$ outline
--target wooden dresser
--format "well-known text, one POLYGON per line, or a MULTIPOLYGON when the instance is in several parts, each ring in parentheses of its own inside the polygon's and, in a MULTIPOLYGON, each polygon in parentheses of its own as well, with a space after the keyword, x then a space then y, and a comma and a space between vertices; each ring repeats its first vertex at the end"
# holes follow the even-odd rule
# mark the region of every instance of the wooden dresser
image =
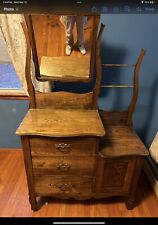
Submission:
POLYGON ((37 197, 48 196, 63 198, 73 198, 83 200, 93 197, 96 198, 101 198, 113 196, 124 196, 127 198, 126 203, 129 209, 133 208, 136 186, 142 166, 144 158, 147 154, 145 147, 133 130, 128 127, 115 126, 110 128, 108 126, 105 132, 98 110, 56 110, 48 109, 30 109, 27 113, 23 121, 17 130, 17 134, 21 136, 22 142, 25 166, 29 192, 29 198, 32 210, 36 210, 40 207, 37 201, 37 197))
POLYGON ((95 191, 95 184, 98 150, 99 152, 99 143, 100 137, 104 136, 105 134, 104 128, 97 110, 62 110, 40 109, 30 109, 21 124, 16 133, 21 136, 23 148, 25 165, 29 191, 29 196, 32 209, 37 210, 37 206, 36 197, 41 196, 54 196, 62 198, 68 198, 72 197, 78 199, 86 199, 92 197, 95 191))
MULTIPOLYGON (((145 156, 149 153, 138 136, 132 128, 132 115, 135 109, 138 93, 138 84, 139 68, 145 53, 143 48, 134 67, 134 74, 133 85, 128 87, 133 87, 133 95, 128 108, 121 111, 113 111, 99 110, 98 101, 100 91, 100 87, 104 88, 108 85, 101 85, 102 77, 102 66, 119 67, 128 65, 114 64, 102 64, 100 56, 100 47, 101 39, 105 26, 101 24, 99 32, 98 31, 99 20, 100 16, 93 16, 92 49, 91 62, 87 64, 93 71, 94 61, 96 65, 96 75, 95 84, 90 92, 81 94, 62 91, 55 91, 43 93, 36 91, 32 82, 30 70, 31 60, 31 49, 34 57, 36 81, 69 81, 73 82, 79 81, 82 64, 78 63, 78 67, 74 67, 73 76, 70 77, 66 67, 61 63, 61 69, 55 62, 56 58, 50 60, 50 58, 42 58, 43 66, 39 69, 38 57, 40 56, 37 52, 31 16, 25 16, 27 27, 23 26, 27 44, 26 68, 26 78, 30 100, 30 109, 17 131, 17 134, 21 136, 29 191, 29 197, 32 209, 37 210, 39 205, 36 197, 49 196, 63 198, 88 199, 89 198, 101 198, 113 196, 124 196, 126 200, 127 209, 132 209, 134 205, 135 194, 137 185, 145 156), (49 69, 49 74, 43 78, 40 73, 40 69, 44 71, 49 69), (57 78, 54 74, 54 65, 56 69, 55 73, 64 75, 57 78), (79 73, 77 77, 75 72, 79 73)), ((107 87, 126 87, 126 85, 110 85, 107 87)), ((37 41, 40 36, 40 43, 46 43, 41 41, 40 34, 37 34, 37 41)), ((93 82, 90 76, 87 82, 93 82)), ((49 56, 43 52, 42 56, 49 56)), ((83 75, 87 77, 85 69, 83 75)), ((72 59, 72 64, 74 63, 74 59, 72 59)))

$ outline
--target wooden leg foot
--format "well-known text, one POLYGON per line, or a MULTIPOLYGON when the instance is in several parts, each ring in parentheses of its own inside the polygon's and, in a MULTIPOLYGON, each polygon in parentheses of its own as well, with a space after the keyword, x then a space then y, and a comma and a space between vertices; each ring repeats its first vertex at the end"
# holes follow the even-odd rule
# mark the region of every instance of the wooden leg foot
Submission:
POLYGON ((132 210, 134 207, 134 200, 128 199, 126 201, 126 207, 128 210, 132 210))
POLYGON ((36 198, 29 198, 30 204, 31 204, 31 208, 33 211, 37 211, 39 208, 39 204, 37 202, 36 198))

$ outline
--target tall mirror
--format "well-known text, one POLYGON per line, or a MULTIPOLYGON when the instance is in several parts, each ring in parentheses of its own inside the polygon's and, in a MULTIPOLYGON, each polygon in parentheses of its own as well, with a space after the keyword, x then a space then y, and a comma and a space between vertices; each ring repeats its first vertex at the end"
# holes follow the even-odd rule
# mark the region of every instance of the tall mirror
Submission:
POLYGON ((95 47, 95 43, 99 21, 99 16, 85 15, 44 15, 41 14, 37 15, 25 15, 25 18, 32 48, 36 72, 36 78, 41 81, 51 80, 55 80, 70 81, 77 81, 88 82, 92 78, 94 62, 95 47))

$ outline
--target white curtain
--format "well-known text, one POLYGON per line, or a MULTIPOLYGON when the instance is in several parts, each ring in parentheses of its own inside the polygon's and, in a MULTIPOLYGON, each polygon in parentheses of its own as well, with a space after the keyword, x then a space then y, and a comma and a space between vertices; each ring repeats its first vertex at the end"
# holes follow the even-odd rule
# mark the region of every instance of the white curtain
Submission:
POLYGON ((151 145, 149 150, 150 154, 154 161, 158 164, 158 131, 151 145))
MULTIPOLYGON (((8 49, 8 52, 10 56, 15 69, 21 83, 25 92, 28 94, 27 91, 27 87, 25 75, 25 70, 26 50, 26 42, 25 38, 21 24, 22 21, 24 21, 24 16, 19 14, 0 14, 0 23, 1 31, 2 33, 8 49)), ((32 61, 30 70, 33 84, 35 88, 36 91, 44 92, 48 92, 51 91, 51 86, 50 82, 40 82, 35 79, 35 71, 33 61, 32 61)))

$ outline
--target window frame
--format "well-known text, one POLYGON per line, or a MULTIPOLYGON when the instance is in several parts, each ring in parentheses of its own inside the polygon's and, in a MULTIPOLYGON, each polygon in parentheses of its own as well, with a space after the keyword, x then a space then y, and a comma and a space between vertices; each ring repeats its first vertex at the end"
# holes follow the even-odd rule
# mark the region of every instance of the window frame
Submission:
POLYGON ((6 99, 21 100, 28 100, 30 99, 28 95, 27 95, 23 89, 19 89, 13 88, 15 89, 9 88, 11 89, 3 88, 5 89, 1 88, 0 89, 0 100, 2 99, 6 99))
MULTIPOLYGON (((29 95, 25 92, 23 88, 0 88, 0 100, 3 99, 7 99, 22 100, 29 99, 29 95)), ((0 36, 2 43, 2 48, 4 43, 4 49, 5 47, 8 54, 7 47, 6 44, 4 40, 3 34, 1 32, 0 36)), ((12 64, 12 62, 8 53, 9 59, 1 61, 2 64, 12 64)))

